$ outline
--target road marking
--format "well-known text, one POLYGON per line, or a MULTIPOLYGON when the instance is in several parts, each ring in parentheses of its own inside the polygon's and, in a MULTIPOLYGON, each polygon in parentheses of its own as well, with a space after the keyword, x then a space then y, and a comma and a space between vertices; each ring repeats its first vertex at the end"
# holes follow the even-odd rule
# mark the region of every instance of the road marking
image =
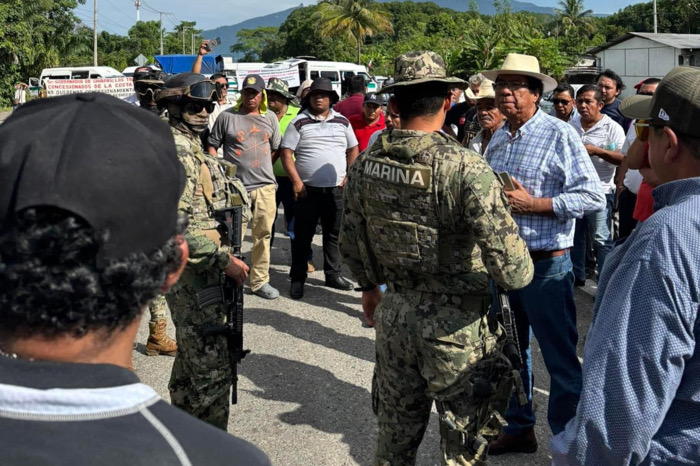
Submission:
POLYGON ((542 389, 536 388, 538 387, 533 387, 533 390, 546 396, 550 396, 550 393, 547 391, 542 389))

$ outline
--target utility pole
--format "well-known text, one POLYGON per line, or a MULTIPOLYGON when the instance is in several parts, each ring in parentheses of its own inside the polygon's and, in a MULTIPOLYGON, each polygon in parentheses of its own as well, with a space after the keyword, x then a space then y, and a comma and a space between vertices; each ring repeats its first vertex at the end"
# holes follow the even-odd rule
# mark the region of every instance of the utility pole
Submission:
POLYGON ((98 64, 97 39, 97 0, 94 0, 93 28, 93 66, 97 66, 98 64))
POLYGON ((160 22, 159 20, 160 36, 160 54, 164 56, 163 36, 163 23, 162 19, 164 14, 164 12, 159 12, 160 22))
POLYGON ((194 54, 195 40, 195 34, 193 31, 191 34, 191 54, 194 54))
POLYGON ((183 25, 182 32, 182 53, 184 56, 185 52, 185 29, 183 25))
POLYGON ((654 34, 658 34, 657 25, 657 0, 653 0, 653 6, 654 34))
POLYGON ((135 0, 136 14, 136 22, 139 22, 140 20, 140 8, 141 4, 140 0, 135 0))

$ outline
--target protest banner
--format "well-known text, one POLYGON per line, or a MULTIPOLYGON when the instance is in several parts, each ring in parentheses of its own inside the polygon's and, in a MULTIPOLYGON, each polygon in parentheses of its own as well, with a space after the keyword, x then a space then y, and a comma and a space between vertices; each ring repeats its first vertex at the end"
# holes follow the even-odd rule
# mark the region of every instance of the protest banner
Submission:
POLYGON ((257 74, 261 76, 267 85, 267 82, 272 76, 286 81, 289 87, 295 87, 300 85, 299 71, 298 66, 292 66, 290 67, 277 67, 263 68, 255 70, 236 70, 235 72, 239 90, 241 89, 246 76, 250 74, 257 74))
POLYGON ((106 93, 121 99, 125 99, 134 93, 132 77, 117 77, 115 78, 77 79, 50 79, 45 81, 46 87, 47 97, 78 93, 97 92, 106 93))

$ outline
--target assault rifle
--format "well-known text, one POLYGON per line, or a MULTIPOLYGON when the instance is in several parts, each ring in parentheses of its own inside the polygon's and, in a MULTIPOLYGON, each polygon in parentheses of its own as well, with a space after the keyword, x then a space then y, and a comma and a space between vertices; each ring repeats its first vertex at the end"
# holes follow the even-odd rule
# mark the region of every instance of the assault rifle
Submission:
MULTIPOLYGON (((243 284, 238 284, 232 279, 223 274, 222 285, 207 288, 197 293, 197 304, 200 308, 220 302, 224 302, 227 308, 226 324, 205 326, 201 329, 201 333, 204 337, 222 335, 226 337, 230 364, 232 373, 232 386, 231 404, 237 404, 237 385, 238 379, 237 366, 251 350, 243 350, 243 284)), ((241 255, 242 225, 243 206, 235 206, 214 211, 215 219, 220 222, 220 228, 225 229, 225 236, 232 247, 234 257, 243 260, 241 255)))
POLYGON ((518 341, 517 332, 515 329, 515 321, 513 312, 509 300, 507 292, 501 287, 496 284, 496 291, 500 307, 501 314, 506 334, 506 340, 503 352, 510 361, 514 369, 520 372, 523 367, 523 362, 521 356, 520 346, 518 341))

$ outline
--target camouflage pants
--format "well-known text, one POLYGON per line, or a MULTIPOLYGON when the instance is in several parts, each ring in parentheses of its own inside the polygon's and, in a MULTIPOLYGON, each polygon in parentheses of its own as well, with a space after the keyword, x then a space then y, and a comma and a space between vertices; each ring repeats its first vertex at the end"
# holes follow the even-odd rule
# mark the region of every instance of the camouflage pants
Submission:
POLYGON ((150 321, 155 322, 159 320, 167 318, 167 312, 168 306, 166 300, 164 296, 158 296, 149 303, 149 309, 151 317, 150 321))
POLYGON ((198 274, 186 270, 179 282, 177 288, 170 292, 166 297, 175 324, 178 347, 169 384, 169 390, 172 404, 200 419, 222 429, 227 430, 229 414, 229 398, 232 382, 225 336, 214 336, 202 337, 199 332, 202 326, 224 323, 226 311, 222 302, 197 310, 195 295, 200 289, 219 284, 219 274, 214 272, 198 274))
MULTIPOLYGON (((483 356, 496 352, 500 344, 489 328, 486 315, 491 301, 490 297, 462 297, 407 291, 399 294, 389 290, 376 310, 376 355, 375 380, 372 389, 373 402, 379 425, 378 442, 374 465, 415 465, 416 453, 428 424, 433 401, 437 402, 440 413, 447 409, 454 414, 455 423, 475 438, 477 427, 475 420, 481 417, 483 403, 474 399, 470 389, 474 374, 479 372, 483 356)), ((487 454, 475 452, 469 441, 464 446, 458 439, 459 435, 449 435, 441 428, 442 463, 449 465, 483 465, 487 454)))

